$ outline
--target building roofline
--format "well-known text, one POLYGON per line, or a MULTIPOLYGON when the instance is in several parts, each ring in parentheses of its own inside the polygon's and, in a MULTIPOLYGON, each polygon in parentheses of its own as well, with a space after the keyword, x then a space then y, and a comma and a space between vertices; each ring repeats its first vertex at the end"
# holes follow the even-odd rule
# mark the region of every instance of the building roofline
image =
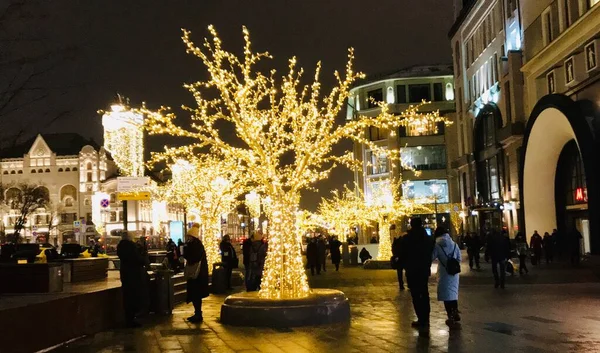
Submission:
POLYGON ((450 29, 448 33, 448 38, 452 38, 456 33, 477 2, 477 0, 471 0, 470 3, 462 8, 459 15, 450 29))
POLYGON ((453 77, 453 65, 449 63, 444 64, 420 65, 415 65, 395 70, 384 72, 374 74, 367 79, 358 80, 351 88, 351 90, 371 85, 383 81, 393 80, 426 78, 445 77, 453 77))

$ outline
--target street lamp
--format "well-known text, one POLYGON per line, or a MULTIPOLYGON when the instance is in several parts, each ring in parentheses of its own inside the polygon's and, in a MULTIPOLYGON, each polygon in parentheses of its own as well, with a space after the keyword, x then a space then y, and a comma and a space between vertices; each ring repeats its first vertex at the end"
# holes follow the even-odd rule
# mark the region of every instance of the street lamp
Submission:
POLYGON ((440 189, 440 186, 436 183, 435 183, 430 186, 430 190, 431 189, 433 195, 434 201, 435 222, 435 228, 437 228, 438 224, 438 220, 437 199, 437 195, 440 189))

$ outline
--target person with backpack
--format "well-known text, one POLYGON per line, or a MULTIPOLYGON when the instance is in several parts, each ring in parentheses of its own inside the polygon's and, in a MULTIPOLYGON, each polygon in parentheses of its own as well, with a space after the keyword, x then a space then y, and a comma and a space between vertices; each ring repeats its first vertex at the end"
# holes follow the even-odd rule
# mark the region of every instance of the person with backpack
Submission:
POLYGON ((461 270, 460 264, 461 260, 461 252, 459 247, 452 239, 445 228, 439 226, 435 231, 435 244, 432 255, 432 260, 438 260, 439 263, 437 272, 438 280, 437 297, 439 301, 443 301, 448 317, 446 324, 450 327, 452 327, 461 321, 458 310, 458 302, 459 274, 461 270))

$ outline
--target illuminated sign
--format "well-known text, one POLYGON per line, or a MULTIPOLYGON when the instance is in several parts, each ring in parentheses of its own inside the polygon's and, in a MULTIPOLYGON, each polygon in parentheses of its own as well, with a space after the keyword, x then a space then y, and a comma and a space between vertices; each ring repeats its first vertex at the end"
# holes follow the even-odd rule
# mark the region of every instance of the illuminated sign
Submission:
POLYGON ((577 188, 575 191, 575 201, 580 202, 587 202, 588 200, 587 192, 587 188, 577 188))

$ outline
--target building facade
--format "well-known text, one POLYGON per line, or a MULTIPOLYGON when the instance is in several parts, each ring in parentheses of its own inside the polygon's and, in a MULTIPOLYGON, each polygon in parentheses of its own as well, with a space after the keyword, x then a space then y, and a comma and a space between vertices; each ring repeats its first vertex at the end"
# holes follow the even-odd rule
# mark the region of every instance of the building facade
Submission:
POLYGON ((600 131, 600 66, 598 62, 600 51, 600 0, 520 1, 523 35, 524 64, 522 68, 526 85, 525 100, 525 114, 528 118, 524 135, 522 165, 520 177, 525 230, 529 236, 535 230, 542 232, 558 229, 561 234, 569 234, 575 226, 583 236, 581 250, 586 253, 600 254, 600 170, 597 162, 600 151, 600 140, 597 136, 600 131))
POLYGON ((453 53, 456 100, 456 120, 458 139, 458 158, 451 162, 458 173, 460 200, 466 210, 466 231, 484 234, 504 229, 513 237, 522 224, 519 182, 519 167, 522 152, 521 148, 526 118, 524 111, 522 63, 522 24, 517 0, 455 0, 455 22, 449 33, 453 53))
MULTIPOLYGON (((399 149, 402 161, 411 169, 419 173, 401 167, 399 163, 393 169, 387 156, 375 153, 362 144, 355 144, 354 149, 355 158, 362 161, 363 168, 355 173, 355 181, 368 200, 379 183, 385 182, 392 177, 402 177, 402 197, 430 202, 433 196, 440 205, 440 211, 445 204, 456 202, 458 195, 457 180, 450 167, 450 162, 456 158, 458 152, 456 138, 455 125, 446 126, 440 123, 416 128, 401 128, 396 131, 388 131, 375 128, 371 128, 365 131, 365 137, 377 145, 385 149, 399 149)), ((453 121, 455 108, 454 93, 454 83, 451 65, 437 65, 412 67, 362 83, 351 90, 346 119, 352 119, 357 116, 377 116, 382 110, 375 102, 386 102, 390 113, 402 114, 410 105, 420 104, 423 100, 431 102, 423 107, 424 112, 440 110, 440 114, 453 121)), ((368 230, 359 234, 360 242, 367 242, 376 230, 368 230)), ((433 226, 435 222, 435 214, 425 214, 421 216, 426 224, 433 226)), ((449 225, 450 216, 439 211, 437 222, 449 225)))

